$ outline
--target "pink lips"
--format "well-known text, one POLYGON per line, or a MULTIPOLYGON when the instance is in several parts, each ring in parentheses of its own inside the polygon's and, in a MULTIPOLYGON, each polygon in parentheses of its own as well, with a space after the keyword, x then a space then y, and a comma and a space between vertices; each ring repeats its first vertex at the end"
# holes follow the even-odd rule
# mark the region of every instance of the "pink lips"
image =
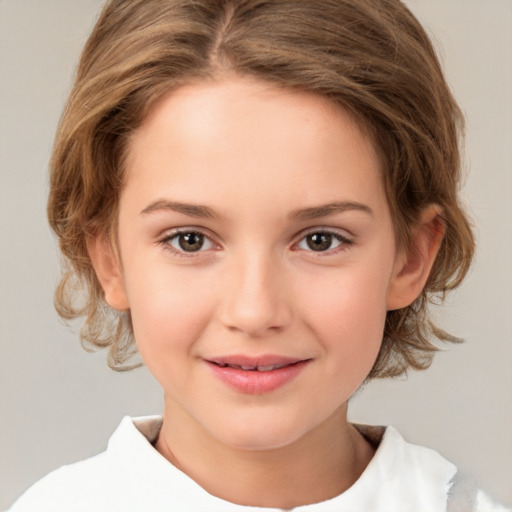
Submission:
POLYGON ((275 390, 289 382, 299 374, 310 360, 304 360, 272 355, 255 358, 239 355, 234 355, 209 359, 205 360, 213 373, 225 383, 239 392, 250 394, 264 394, 275 390))

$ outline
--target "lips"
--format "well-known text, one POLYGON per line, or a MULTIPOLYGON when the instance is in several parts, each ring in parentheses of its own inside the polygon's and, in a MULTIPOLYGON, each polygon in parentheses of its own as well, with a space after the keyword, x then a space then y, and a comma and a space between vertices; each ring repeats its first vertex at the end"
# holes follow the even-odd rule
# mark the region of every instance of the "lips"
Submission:
POLYGON ((254 358, 241 355, 233 355, 206 359, 205 361, 216 376, 225 384, 239 392, 250 394, 259 394, 268 393, 282 387, 299 375, 304 368, 311 360, 294 358, 272 355, 254 358))
POLYGON ((240 369, 246 371, 253 371, 266 372, 271 371, 282 368, 289 365, 285 364, 282 364, 262 366, 238 365, 234 364, 218 363, 218 365, 223 368, 227 367, 235 369, 240 369))

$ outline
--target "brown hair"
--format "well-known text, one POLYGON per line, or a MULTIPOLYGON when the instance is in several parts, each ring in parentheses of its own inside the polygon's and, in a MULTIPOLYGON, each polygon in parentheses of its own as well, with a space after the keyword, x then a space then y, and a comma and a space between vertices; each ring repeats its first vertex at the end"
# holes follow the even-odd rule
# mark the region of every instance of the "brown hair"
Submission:
POLYGON ((99 232, 114 233, 119 197, 123 182, 123 159, 130 134, 139 126, 152 105, 165 94, 188 82, 211 80, 228 73, 253 76, 279 86, 317 93, 348 109, 370 131, 383 161, 383 177, 399 246, 408 247, 411 230, 426 204, 441 205, 446 233, 429 279, 420 297, 410 307, 388 312, 381 351, 369 378, 396 376, 410 368, 427 368, 437 347, 428 339, 457 340, 433 325, 428 316, 428 302, 457 286, 468 270, 474 249, 472 232, 457 199, 460 177, 460 158, 458 142, 463 119, 448 87, 429 38, 417 20, 399 0, 109 0, 105 6, 84 49, 73 88, 58 131, 51 166, 51 188, 48 209, 50 223, 59 238, 65 261, 64 273, 56 294, 56 308, 63 318, 87 317, 80 336, 85 347, 110 347, 109 365, 116 369, 127 369, 126 362, 135 351, 129 314, 112 312, 102 301, 102 291, 87 253, 86 240, 99 232))

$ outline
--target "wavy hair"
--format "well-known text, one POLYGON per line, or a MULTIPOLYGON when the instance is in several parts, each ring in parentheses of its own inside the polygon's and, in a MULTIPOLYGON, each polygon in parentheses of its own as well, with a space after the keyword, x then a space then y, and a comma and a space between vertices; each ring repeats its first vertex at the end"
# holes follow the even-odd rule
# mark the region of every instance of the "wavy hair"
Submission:
POLYGON ((85 348, 109 347, 109 365, 116 370, 130 369, 129 358, 136 353, 130 315, 113 311, 102 301, 103 293, 87 253, 86 240, 101 231, 115 237, 118 204, 124 178, 124 159, 130 135, 141 124, 151 106, 163 96, 185 84, 216 79, 228 73, 254 77, 285 88, 314 92, 347 109, 368 129, 381 156, 385 188, 399 247, 409 247, 412 229, 425 206, 434 203, 442 206, 445 236, 423 292, 411 306, 387 314, 381 350, 369 378, 397 376, 411 368, 427 368, 437 347, 431 340, 458 341, 432 323, 427 305, 458 285, 466 275, 475 245, 470 226, 457 197, 461 178, 459 142, 463 129, 463 118, 447 84, 429 37, 411 12, 398 0, 111 0, 106 3, 82 53, 75 81, 57 132, 51 165, 48 216, 52 227, 59 239, 64 261, 63 275, 55 297, 56 310, 65 320, 85 316, 80 338, 85 348))

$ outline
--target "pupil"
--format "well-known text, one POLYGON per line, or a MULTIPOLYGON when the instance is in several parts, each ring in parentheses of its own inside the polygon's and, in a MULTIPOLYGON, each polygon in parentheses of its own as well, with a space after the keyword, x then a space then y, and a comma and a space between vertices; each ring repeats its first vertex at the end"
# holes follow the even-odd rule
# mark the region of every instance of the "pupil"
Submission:
POLYGON ((179 240, 179 245, 184 251, 191 252, 197 251, 201 249, 204 241, 204 236, 199 233, 188 233, 180 235, 179 240))
POLYGON ((314 251, 324 251, 329 249, 332 243, 332 235, 324 233, 317 233, 308 235, 307 240, 308 247, 314 251))

